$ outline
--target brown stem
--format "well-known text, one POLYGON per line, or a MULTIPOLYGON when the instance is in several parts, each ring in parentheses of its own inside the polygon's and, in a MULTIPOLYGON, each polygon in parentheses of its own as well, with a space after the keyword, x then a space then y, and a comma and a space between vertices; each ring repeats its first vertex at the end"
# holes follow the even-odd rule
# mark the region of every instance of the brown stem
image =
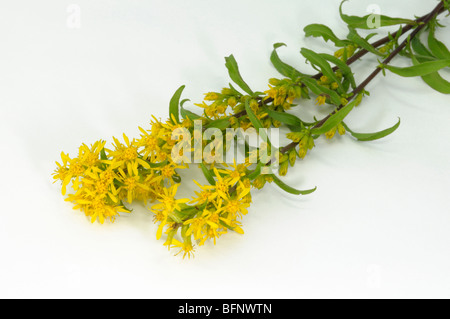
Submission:
MULTIPOLYGON (((369 52, 365 48, 360 50, 346 61, 346 65, 350 65, 358 60, 364 56, 369 52)), ((375 49, 389 42, 392 39, 388 36, 387 36, 371 44, 375 49)), ((415 25, 410 24, 405 26, 402 30, 401 35, 403 35, 411 30, 415 25)), ((232 115, 237 118, 246 115, 246 110, 244 110, 239 112, 232 115)), ((259 103, 261 107, 264 102, 265 104, 273 102, 273 98, 269 98, 265 100, 262 99, 259 103)), ((418 23, 423 22, 428 16, 428 14, 414 20, 418 23)), ((313 79, 319 79, 324 74, 320 73, 315 74, 317 75, 312 76, 313 79)), ((439 14, 445 11, 445 7, 441 7, 437 14, 439 14)), ((336 65, 333 69, 333 71, 337 71, 339 69, 336 65)))
MULTIPOLYGON (((364 56, 369 52, 365 49, 361 49, 361 50, 351 57, 346 61, 347 65, 350 65, 358 60, 364 56)), ((391 41, 391 37, 387 36, 371 44, 374 48, 378 48, 378 47, 387 43, 391 41)), ((415 25, 409 24, 402 28, 402 30, 400 36, 405 34, 411 30, 415 25)), ((428 14, 414 20, 418 23, 423 22, 428 16, 428 14)), ((321 79, 319 78, 324 74, 320 73, 319 73, 315 75, 311 78, 317 79, 321 79)), ((445 8, 441 8, 438 14, 439 14, 445 11, 445 8)), ((333 71, 337 71, 339 69, 336 65, 333 69, 333 71)))
MULTIPOLYGON (((442 0, 434 10, 424 17, 420 18, 423 23, 418 26, 410 35, 410 36, 401 43, 382 63, 383 65, 388 64, 405 48, 409 41, 418 35, 432 19, 441 13, 445 11, 444 4, 442 0)), ((360 93, 364 90, 367 85, 383 70, 379 65, 358 87, 356 87, 352 93, 352 96, 348 100, 349 102, 360 93)), ((344 105, 340 105, 337 109, 321 120, 312 127, 317 128, 323 125, 331 116, 344 107, 344 105)), ((293 142, 280 149, 280 153, 284 153, 295 147, 299 143, 293 142)), ((411 29, 409 27, 408 31, 411 29)))
MULTIPOLYGON (((443 2, 440 2, 436 8, 429 14, 426 17, 423 21, 423 24, 419 25, 411 34, 411 35, 400 44, 381 64, 389 64, 392 60, 395 57, 405 48, 409 40, 408 39, 412 40, 435 16, 439 14, 439 13, 443 8, 443 2)), ((350 101, 355 97, 361 92, 362 92, 367 85, 382 71, 382 67, 378 66, 358 87, 356 87, 352 93, 352 96, 347 100, 350 101)), ((342 109, 343 105, 340 105, 337 109, 317 123, 313 128, 317 128, 324 124, 326 120, 338 110, 342 109)))

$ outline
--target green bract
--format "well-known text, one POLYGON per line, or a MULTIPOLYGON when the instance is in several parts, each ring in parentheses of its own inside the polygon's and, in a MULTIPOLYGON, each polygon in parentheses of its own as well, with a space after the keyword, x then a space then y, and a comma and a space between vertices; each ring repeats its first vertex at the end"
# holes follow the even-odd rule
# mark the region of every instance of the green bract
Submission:
POLYGON ((179 117, 179 109, 180 99, 183 89, 184 91, 185 86, 183 85, 176 91, 170 101, 169 111, 171 120, 174 121, 175 118, 175 124, 180 122, 179 117))

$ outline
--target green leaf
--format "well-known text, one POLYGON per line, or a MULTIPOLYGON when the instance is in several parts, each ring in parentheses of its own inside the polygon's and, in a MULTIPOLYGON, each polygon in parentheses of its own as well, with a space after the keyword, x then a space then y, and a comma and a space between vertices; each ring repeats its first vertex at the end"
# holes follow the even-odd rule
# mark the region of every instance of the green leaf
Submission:
POLYGON ((182 106, 180 106, 180 113, 183 119, 190 118, 188 119, 193 120, 200 119, 201 117, 201 116, 194 113, 188 110, 187 110, 182 106))
POLYGON ((206 128, 217 128, 221 130, 223 130, 229 127, 230 125, 229 118, 231 117, 228 117, 219 119, 209 122, 205 127, 206 128))
POLYGON ((100 156, 101 160, 107 160, 108 158, 104 148, 102 148, 100 152, 100 156))
POLYGON ((284 75, 284 76, 292 79, 295 80, 303 75, 303 74, 291 66, 283 62, 279 57, 276 50, 278 48, 286 45, 283 43, 277 43, 273 45, 274 49, 272 52, 270 59, 273 65, 280 74, 284 75))
POLYGON ((426 83, 432 88, 437 91, 443 94, 450 94, 450 82, 445 79, 437 72, 423 76, 422 78, 424 81, 426 83))
POLYGON ((204 164, 205 163, 200 163, 199 165, 202 170, 203 173, 208 182, 212 185, 215 185, 216 183, 216 182, 212 174, 204 164))
POLYGON ((341 71, 344 77, 350 81, 352 88, 356 88, 356 82, 353 75, 351 68, 345 63, 341 60, 332 55, 321 53, 320 56, 337 66, 341 71))
POLYGON ((311 130, 311 134, 316 135, 320 135, 325 133, 329 131, 335 127, 340 123, 343 121, 343 120, 349 113, 354 107, 356 104, 357 100, 353 100, 345 106, 340 109, 329 117, 325 122, 324 124, 317 128, 315 128, 311 130))
POLYGON ((245 104, 245 109, 250 120, 255 129, 258 130, 262 128, 264 128, 262 124, 259 119, 258 119, 249 105, 249 99, 246 99, 245 104))
POLYGON ((432 73, 436 72, 446 67, 450 67, 450 59, 445 60, 429 61, 420 64, 409 67, 404 67, 404 68, 387 65, 380 66, 389 70, 394 73, 403 77, 408 77, 423 76, 432 73))
MULTIPOLYGON (((303 128, 298 126, 287 125, 287 128, 292 132, 301 132, 303 128)), ((308 125, 312 125, 312 123, 308 123, 308 125)))
POLYGON ((303 122, 304 121, 300 120, 297 116, 284 112, 278 112, 270 109, 266 107, 264 107, 264 111, 267 112, 270 117, 282 123, 293 126, 297 127, 301 127, 303 122))
POLYGON ((249 99, 246 99, 245 104, 245 108, 248 116, 252 124, 258 133, 262 138, 265 141, 270 145, 271 145, 270 141, 262 124, 253 111, 250 107, 249 104, 249 99))
MULTIPOLYGON (((233 227, 229 225, 222 220, 220 220, 219 223, 226 228, 233 231, 236 231, 236 228, 240 226, 237 226, 233 227)), ((242 231, 241 229, 241 233, 242 235, 242 231)))
POLYGON ((315 188, 308 190, 298 190, 294 188, 289 186, 279 179, 276 175, 272 174, 270 175, 275 183, 275 184, 285 191, 291 194, 298 195, 307 195, 313 193, 317 188, 316 186, 315 188))
POLYGON ((331 100, 333 104, 337 106, 341 104, 341 99, 339 95, 334 91, 318 84, 316 80, 309 78, 305 77, 301 79, 301 82, 308 87, 311 91, 317 95, 324 94, 330 97, 331 100))
MULTIPOLYGON (((343 3, 348 0, 342 0, 340 7, 340 15, 343 21, 347 23, 350 27, 358 29, 374 29, 368 26, 368 21, 373 15, 370 14, 362 17, 354 16, 350 16, 343 13, 342 9, 343 3)), ((394 18, 383 15, 380 15, 380 27, 390 26, 395 25, 402 24, 417 25, 416 21, 408 19, 398 18, 394 18)))
POLYGON ((302 48, 300 52, 304 57, 314 65, 318 66, 321 70, 323 75, 327 76, 330 79, 338 84, 340 93, 343 93, 343 89, 341 81, 338 79, 327 60, 320 55, 311 50, 310 50, 306 48, 302 48))
POLYGON ((229 55, 231 56, 225 58, 226 63, 225 64, 228 70, 230 78, 243 90, 248 94, 253 96, 255 94, 254 93, 242 78, 239 72, 238 64, 237 63, 233 55, 229 55))
POLYGON ((230 82, 229 84, 231 91, 232 89, 233 94, 237 96, 241 96, 243 94, 237 90, 237 88, 236 90, 230 82))
POLYGON ((247 177, 251 180, 253 180, 258 177, 261 173, 261 168, 264 164, 262 162, 258 162, 258 163, 255 169, 248 174, 247 177))
MULTIPOLYGON (((435 72, 422 76, 423 81, 435 90, 443 94, 450 94, 450 82, 443 78, 438 72, 435 72)), ((425 60, 422 60, 412 55, 412 61, 414 65, 418 65, 425 60)))
POLYGON ((416 53, 422 56, 427 57, 434 59, 436 59, 436 58, 425 46, 416 35, 410 42, 413 49, 416 53))
POLYGON ((308 37, 312 36, 313 37, 322 37, 326 43, 329 39, 331 41, 338 47, 343 47, 351 43, 348 41, 339 39, 330 28, 324 25, 320 24, 310 24, 304 28, 305 36, 308 37))
POLYGON ((372 46, 367 40, 363 38, 358 34, 354 28, 349 28, 349 33, 347 37, 347 38, 360 47, 366 50, 379 56, 383 56, 383 54, 381 53, 372 46))
POLYGON ((169 112, 171 121, 173 122, 175 118, 175 123, 172 124, 180 123, 179 116, 179 106, 181 94, 185 87, 185 85, 182 85, 174 94, 170 101, 169 108, 169 112))
POLYGON ((375 140, 380 139, 393 133, 400 125, 400 118, 397 123, 393 126, 387 129, 378 132, 370 133, 357 133, 353 131, 343 122, 342 123, 342 124, 349 133, 354 137, 360 141, 371 141, 375 140))
POLYGON ((433 54, 435 56, 440 59, 450 59, 450 53, 449 49, 445 46, 446 45, 435 38, 435 26, 431 26, 428 38, 428 44, 429 48, 433 54))
POLYGON ((165 160, 159 163, 151 163, 147 161, 146 161, 150 166, 152 168, 159 168, 167 165, 168 164, 168 160, 165 160))

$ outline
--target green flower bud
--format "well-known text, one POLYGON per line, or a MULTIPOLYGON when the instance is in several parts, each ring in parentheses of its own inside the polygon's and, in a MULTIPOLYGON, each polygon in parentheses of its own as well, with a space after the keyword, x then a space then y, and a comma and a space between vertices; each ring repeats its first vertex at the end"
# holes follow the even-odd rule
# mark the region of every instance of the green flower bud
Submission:
POLYGON ((235 97, 234 96, 230 97, 227 101, 227 102, 230 107, 234 107, 237 103, 237 101, 235 97))
POLYGON ((343 123, 339 123, 337 130, 338 130, 339 135, 344 135, 346 132, 345 127, 341 124, 343 123))
POLYGON ((265 176, 263 175, 259 175, 253 182, 253 186, 258 189, 259 189, 263 188, 266 182, 265 176))
POLYGON ((279 175, 281 176, 285 176, 287 174, 289 163, 290 162, 286 161, 282 163, 281 164, 279 168, 279 175))
POLYGON ((291 149, 289 152, 288 157, 289 155, 289 162, 291 166, 294 166, 297 158, 297 155, 295 149, 291 149))
POLYGON ((302 90, 301 86, 296 85, 294 88, 295 90, 296 98, 298 98, 302 97, 302 90))
POLYGON ((314 147, 315 146, 314 139, 312 136, 309 136, 308 141, 307 148, 310 150, 312 150, 314 147))
POLYGON ((234 94, 232 90, 229 88, 223 88, 221 92, 223 95, 232 95, 234 94))
POLYGON ((271 78, 270 80, 269 78, 269 83, 274 86, 277 86, 280 82, 280 80, 275 78, 271 78))

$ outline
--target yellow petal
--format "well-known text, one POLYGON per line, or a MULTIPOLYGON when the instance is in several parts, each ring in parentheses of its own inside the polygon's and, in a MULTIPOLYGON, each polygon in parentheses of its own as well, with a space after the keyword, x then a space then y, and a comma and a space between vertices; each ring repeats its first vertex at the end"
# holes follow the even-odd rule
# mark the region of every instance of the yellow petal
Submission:
POLYGON ((166 220, 163 220, 160 224, 157 231, 156 236, 157 240, 159 240, 160 239, 162 235, 163 229, 166 223, 166 220))
POLYGON ((103 224, 105 220, 104 215, 101 213, 99 213, 99 217, 98 215, 100 223, 103 224))
POLYGON ((127 146, 130 146, 130 143, 128 137, 124 134, 126 133, 123 133, 123 137, 125 142, 126 142, 127 146))
POLYGON ((140 164, 145 168, 148 169, 150 169, 150 165, 145 161, 139 158, 137 160, 139 163, 140 164))

